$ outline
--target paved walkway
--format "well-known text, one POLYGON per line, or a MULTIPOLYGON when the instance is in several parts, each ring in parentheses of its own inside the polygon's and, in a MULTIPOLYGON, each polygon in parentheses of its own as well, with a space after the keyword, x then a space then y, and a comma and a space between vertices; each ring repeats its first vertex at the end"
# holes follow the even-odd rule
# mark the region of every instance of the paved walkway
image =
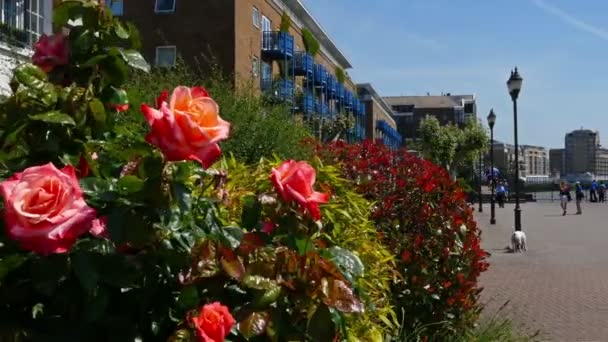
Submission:
POLYGON ((570 213, 562 218, 558 202, 542 204, 532 203, 522 204, 522 225, 528 240, 528 252, 524 254, 513 254, 504 252, 513 230, 513 206, 508 204, 505 208, 496 210, 498 224, 494 226, 489 225, 489 204, 484 204, 484 213, 477 213, 478 221, 482 227, 482 246, 493 255, 489 258, 490 269, 481 276, 481 284, 484 288, 481 301, 487 305, 484 315, 493 315, 505 302, 510 301, 503 314, 511 318, 518 329, 530 332, 540 330, 544 340, 557 341, 608 341, 608 204, 586 204, 582 216, 571 215, 576 210, 570 205, 570 213))

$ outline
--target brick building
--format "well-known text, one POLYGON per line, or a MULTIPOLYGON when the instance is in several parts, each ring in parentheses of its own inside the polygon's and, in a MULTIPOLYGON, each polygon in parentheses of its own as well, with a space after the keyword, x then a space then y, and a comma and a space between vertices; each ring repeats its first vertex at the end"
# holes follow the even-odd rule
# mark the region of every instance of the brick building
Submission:
POLYGON ((428 115, 436 117, 442 125, 450 124, 464 125, 469 118, 476 118, 477 114, 475 95, 452 95, 448 93, 437 96, 398 96, 384 97, 384 99, 393 110, 399 133, 407 140, 415 140, 418 136, 418 130, 423 119, 428 115))
POLYGON ((357 85, 359 97, 364 104, 365 108, 365 121, 360 128, 355 131, 358 132, 362 129, 366 138, 371 139, 382 139, 385 145, 397 148, 403 145, 401 136, 397 131, 397 127, 396 122, 393 117, 394 114, 391 108, 375 90, 370 83, 366 83, 357 85))
POLYGON ((364 121, 365 109, 363 103, 357 99, 357 87, 345 71, 353 66, 300 0, 141 0, 135 1, 115 0, 108 4, 114 13, 135 24, 140 30, 144 56, 156 66, 173 66, 180 55, 186 63, 193 64, 205 71, 215 64, 226 74, 231 76, 236 85, 250 82, 272 100, 288 103, 296 112, 309 116, 314 115, 330 119, 342 112, 354 117, 359 123, 364 121), (306 52, 304 35, 306 30, 319 44, 318 53, 314 56, 306 52), (290 18, 290 28, 281 30, 281 24, 284 13, 290 18))

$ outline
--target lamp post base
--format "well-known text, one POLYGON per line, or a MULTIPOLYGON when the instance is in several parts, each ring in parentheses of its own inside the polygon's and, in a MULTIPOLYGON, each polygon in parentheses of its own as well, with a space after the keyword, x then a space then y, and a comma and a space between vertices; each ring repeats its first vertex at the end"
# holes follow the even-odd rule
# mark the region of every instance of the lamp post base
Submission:
POLYGON ((514 211, 515 215, 515 231, 521 231, 521 209, 518 207, 516 207, 514 211))

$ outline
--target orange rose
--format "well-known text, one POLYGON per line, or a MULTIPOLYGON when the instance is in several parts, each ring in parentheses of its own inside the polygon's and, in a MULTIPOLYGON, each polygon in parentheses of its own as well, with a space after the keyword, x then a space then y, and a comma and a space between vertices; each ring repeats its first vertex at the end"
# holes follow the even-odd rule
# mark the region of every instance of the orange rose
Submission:
POLYGON ((329 200, 329 194, 317 192, 312 189, 316 179, 316 172, 314 168, 304 161, 296 162, 292 160, 284 161, 278 168, 272 169, 270 178, 278 194, 286 201, 295 201, 311 215, 314 220, 320 220, 321 215, 319 203, 327 203, 329 200))
POLYGON ((219 301, 202 307, 197 316, 192 316, 190 320, 196 331, 198 342, 223 342, 236 322, 226 306, 221 305, 219 301))
POLYGON ((207 168, 212 165, 221 154, 218 142, 227 138, 229 133, 230 124, 219 117, 219 107, 203 87, 195 87, 191 88, 180 86, 173 91, 169 103, 165 102, 168 93, 163 92, 157 101, 158 110, 143 104, 141 109, 151 128, 151 132, 146 136, 146 140, 160 149, 168 160, 172 161, 193 160, 199 162, 203 167, 207 168))
POLYGON ((73 167, 68 165, 59 171, 52 163, 44 165, 31 167, 0 183, 0 194, 4 200, 4 218, 8 236, 19 243, 23 249, 46 255, 54 253, 66 253, 76 241, 78 237, 89 231, 96 216, 96 211, 86 204, 73 167))

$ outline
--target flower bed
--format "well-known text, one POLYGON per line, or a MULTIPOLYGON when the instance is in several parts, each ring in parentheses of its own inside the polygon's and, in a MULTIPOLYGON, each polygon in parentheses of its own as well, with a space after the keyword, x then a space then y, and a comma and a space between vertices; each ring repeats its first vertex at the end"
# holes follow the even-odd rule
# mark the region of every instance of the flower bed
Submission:
POLYGON ((395 310, 400 316, 404 332, 412 331, 421 326, 428 327, 427 331, 432 334, 434 330, 447 329, 455 333, 472 325, 478 313, 477 298, 480 290, 477 285, 478 276, 487 268, 486 253, 480 248, 480 233, 474 220, 472 210, 465 201, 465 195, 451 179, 445 170, 427 161, 422 160, 402 150, 394 151, 379 143, 368 141, 350 146, 340 142, 318 148, 325 162, 340 164, 343 176, 356 182, 358 192, 377 203, 371 214, 382 240, 398 258, 401 277, 394 285, 393 291, 395 310))

